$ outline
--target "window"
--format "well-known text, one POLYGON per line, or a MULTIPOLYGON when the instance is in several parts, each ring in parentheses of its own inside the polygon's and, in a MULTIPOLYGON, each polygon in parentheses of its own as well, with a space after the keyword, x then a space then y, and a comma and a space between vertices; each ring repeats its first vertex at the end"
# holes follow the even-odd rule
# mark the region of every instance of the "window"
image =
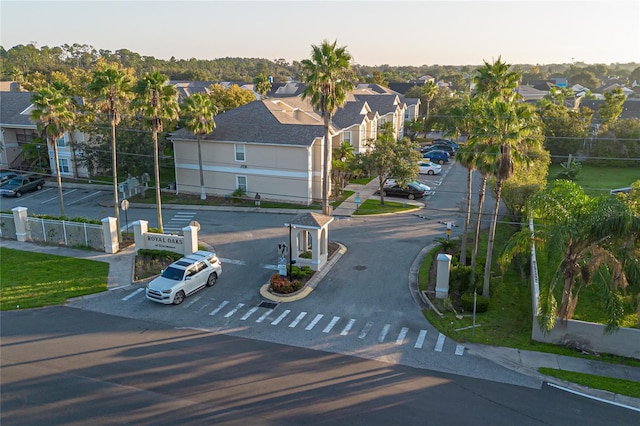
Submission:
POLYGON ((69 159, 63 158, 59 158, 59 165, 60 173, 70 174, 70 164, 69 159))
POLYGON ((67 145, 65 135, 62 136, 62 137, 56 140, 56 143, 58 147, 66 147, 67 145))
POLYGON ((242 161, 242 162, 246 161, 245 156, 245 144, 235 144, 235 160, 238 161, 242 161))
POLYGON ((236 176, 236 188, 241 190, 246 193, 248 188, 247 183, 247 177, 245 176, 236 176))
POLYGON ((350 145, 351 143, 351 133, 350 131, 346 131, 342 133, 342 141, 344 142, 348 142, 350 145))

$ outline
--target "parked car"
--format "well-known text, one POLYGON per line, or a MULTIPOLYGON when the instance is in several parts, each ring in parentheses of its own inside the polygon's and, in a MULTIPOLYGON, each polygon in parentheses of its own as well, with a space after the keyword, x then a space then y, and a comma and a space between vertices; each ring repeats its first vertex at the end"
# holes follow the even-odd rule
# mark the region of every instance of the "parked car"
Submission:
POLYGON ((441 173, 442 168, 441 166, 430 161, 419 162, 418 165, 420 170, 419 171, 420 174, 424 174, 433 175, 441 173))
POLYGON ((425 153, 423 153, 423 159, 427 159, 433 162, 441 165, 449 162, 449 155, 447 152, 439 150, 433 150, 425 153))
MULTIPOLYGON (((431 187, 417 180, 412 180, 414 181, 408 182, 425 190, 425 196, 430 194, 433 192, 432 191, 431 187)), ((391 187, 397 184, 396 180, 393 178, 389 178, 384 182, 384 187, 391 187)))
POLYGON ((19 175, 17 173, 8 171, 2 171, 4 172, 0 172, 0 185, 4 183, 12 178, 16 177, 19 175))
POLYGON ((398 184, 392 186, 388 186, 383 188, 383 196, 391 196, 406 197, 411 200, 424 197, 426 195, 426 191, 421 187, 412 183, 408 183, 404 188, 398 184))
POLYGON ((450 156, 455 156, 456 151, 454 147, 450 145, 446 144, 434 144, 432 145, 428 145, 422 148, 421 151, 423 153, 428 152, 434 150, 439 150, 447 152, 450 156))
POLYGON ((163 271, 161 275, 150 282, 146 287, 146 298, 158 303, 179 305, 183 302, 185 298, 204 288, 213 286, 222 273, 222 266, 220 261, 214 252, 206 251, 198 251, 190 255, 184 257, 171 264, 163 271))
POLYGON ((16 176, 3 183, 0 187, 0 194, 3 196, 8 196, 21 197, 24 193, 39 190, 44 186, 44 178, 39 175, 32 174, 28 175, 16 176))
POLYGON ((432 144, 436 145, 437 144, 444 144, 451 145, 456 151, 459 150, 459 144, 449 139, 434 139, 432 142, 432 144))

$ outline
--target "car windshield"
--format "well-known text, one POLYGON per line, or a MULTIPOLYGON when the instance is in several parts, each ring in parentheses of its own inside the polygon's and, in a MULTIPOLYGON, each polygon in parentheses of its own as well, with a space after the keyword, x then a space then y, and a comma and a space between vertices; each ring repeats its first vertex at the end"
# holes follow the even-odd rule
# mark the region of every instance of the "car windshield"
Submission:
POLYGON ((161 277, 165 278, 178 281, 182 280, 184 274, 184 270, 171 267, 167 267, 163 272, 161 277))
POLYGON ((7 183, 7 185, 21 185, 22 183, 22 179, 14 179, 16 178, 9 180, 7 183))

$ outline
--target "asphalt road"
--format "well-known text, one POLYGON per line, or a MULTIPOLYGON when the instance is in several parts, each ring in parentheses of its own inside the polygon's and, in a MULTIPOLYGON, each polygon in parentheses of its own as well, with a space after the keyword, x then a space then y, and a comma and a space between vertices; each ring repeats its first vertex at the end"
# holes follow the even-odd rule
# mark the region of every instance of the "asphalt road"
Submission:
POLYGON ((154 424, 231 424, 276 425, 324 424, 349 425, 430 424, 465 425, 638 425, 638 413, 591 400, 545 386, 535 389, 469 378, 349 356, 190 329, 178 329, 153 322, 129 319, 67 307, 1 312, 1 422, 8 425, 59 424, 154 424))

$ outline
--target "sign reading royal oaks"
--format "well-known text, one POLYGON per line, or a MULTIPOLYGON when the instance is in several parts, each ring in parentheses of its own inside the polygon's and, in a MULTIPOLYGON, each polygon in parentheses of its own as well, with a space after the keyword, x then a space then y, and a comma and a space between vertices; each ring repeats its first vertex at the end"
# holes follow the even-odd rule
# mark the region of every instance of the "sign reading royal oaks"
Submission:
POLYGON ((167 250, 175 251, 179 253, 183 253, 184 240, 183 236, 170 235, 151 233, 144 234, 146 242, 146 249, 167 250))

